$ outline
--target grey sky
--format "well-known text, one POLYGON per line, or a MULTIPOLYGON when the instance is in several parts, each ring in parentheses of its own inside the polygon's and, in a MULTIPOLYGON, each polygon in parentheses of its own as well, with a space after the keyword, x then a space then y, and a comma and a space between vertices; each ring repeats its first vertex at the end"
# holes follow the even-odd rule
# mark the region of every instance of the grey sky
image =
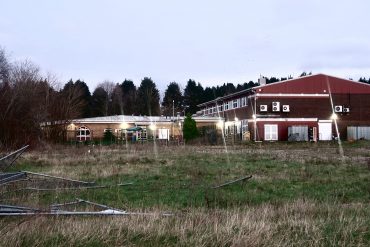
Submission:
POLYGON ((217 85, 225 82, 240 83, 257 79, 259 75, 284 77, 290 75, 297 76, 303 71, 317 73, 321 72, 341 77, 357 79, 361 76, 370 77, 370 34, 368 26, 370 22, 370 2, 365 0, 338 1, 330 0, 312 0, 308 1, 284 0, 237 1, 197 0, 118 1, 68 0, 59 1, 41 0, 26 1, 12 0, 6 1, 0 0, 0 45, 10 52, 13 59, 29 58, 44 70, 54 72, 64 84, 69 78, 86 80, 92 92, 99 82, 107 79, 116 82, 122 82, 125 78, 134 80, 137 86, 143 77, 148 76, 155 81, 162 92, 171 81, 175 81, 184 86, 189 78, 201 82, 203 86, 217 85))

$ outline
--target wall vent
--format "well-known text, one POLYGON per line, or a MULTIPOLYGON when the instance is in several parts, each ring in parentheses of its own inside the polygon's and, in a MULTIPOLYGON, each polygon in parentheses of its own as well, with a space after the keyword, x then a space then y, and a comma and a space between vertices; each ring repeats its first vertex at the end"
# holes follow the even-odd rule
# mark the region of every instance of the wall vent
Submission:
POLYGON ((290 112, 290 106, 288 105, 283 105, 282 107, 282 111, 285 112, 290 112))
POLYGON ((343 106, 337 105, 334 107, 334 111, 337 112, 343 112, 343 106))
POLYGON ((267 105, 260 105, 260 112, 267 112, 268 108, 267 109, 267 105))
POLYGON ((280 102, 272 102, 272 111, 275 112, 279 112, 280 110, 280 102))
POLYGON ((350 108, 346 107, 344 107, 343 110, 344 113, 346 113, 350 112, 350 108))

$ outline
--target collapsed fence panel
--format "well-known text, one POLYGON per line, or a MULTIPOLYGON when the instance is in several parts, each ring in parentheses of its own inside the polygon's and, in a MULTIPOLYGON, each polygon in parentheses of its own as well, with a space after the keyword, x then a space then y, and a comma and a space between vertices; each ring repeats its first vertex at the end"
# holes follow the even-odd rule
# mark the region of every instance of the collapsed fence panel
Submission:
POLYGON ((8 182, 17 180, 21 179, 26 178, 26 173, 22 172, 18 172, 14 173, 4 173, 0 174, 0 185, 2 185, 8 183, 8 182))
POLYGON ((44 177, 49 178, 60 180, 62 180, 76 183, 83 184, 93 185, 96 183, 94 182, 89 182, 77 180, 71 179, 55 176, 50 175, 46 174, 32 172, 28 171, 23 171, 28 175, 32 175, 44 177))
POLYGON ((0 159, 0 170, 3 171, 4 171, 15 162, 15 160, 19 158, 19 156, 30 146, 28 145, 25 146, 1 158, 0 159))

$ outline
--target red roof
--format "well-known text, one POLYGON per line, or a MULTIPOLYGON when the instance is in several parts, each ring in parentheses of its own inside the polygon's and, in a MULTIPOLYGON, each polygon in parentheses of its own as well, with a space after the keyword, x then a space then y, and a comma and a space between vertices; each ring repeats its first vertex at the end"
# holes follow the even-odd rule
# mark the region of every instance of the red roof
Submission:
POLYGON ((318 75, 307 76, 275 83, 270 84, 262 86, 255 87, 257 93, 277 93, 308 94, 321 94, 330 92, 334 94, 370 94, 370 85, 363 83, 339 78, 322 74, 316 74, 318 75))

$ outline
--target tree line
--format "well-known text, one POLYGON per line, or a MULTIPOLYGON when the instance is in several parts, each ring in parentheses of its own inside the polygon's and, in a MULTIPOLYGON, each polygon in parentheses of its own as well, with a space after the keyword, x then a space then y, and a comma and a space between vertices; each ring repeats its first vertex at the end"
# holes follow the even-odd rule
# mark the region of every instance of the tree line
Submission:
POLYGON ((182 91, 178 83, 172 82, 167 86, 162 101, 160 101, 160 94, 155 83, 149 76, 142 79, 138 88, 133 81, 125 79, 122 83, 116 83, 109 81, 105 81, 99 84, 92 93, 86 83, 81 80, 70 80, 61 86, 56 77, 51 74, 42 74, 40 68, 29 60, 19 61, 11 61, 5 50, 0 47, 0 149, 20 146, 26 144, 39 143, 46 139, 61 141, 65 139, 66 125, 72 119, 125 114, 130 115, 155 116, 162 115, 171 116, 179 111, 182 116, 186 113, 194 114, 198 109, 197 105, 203 102, 256 85, 253 81, 236 87, 230 83, 220 86, 203 88, 201 84, 191 79, 187 82, 186 88, 182 91))
POLYGON ((109 81, 105 81, 99 84, 91 94, 86 83, 80 80, 74 81, 72 79, 66 83, 61 91, 67 92, 76 90, 81 91, 81 96, 80 100, 83 104, 81 113, 81 117, 94 117, 116 115, 131 115, 154 116, 162 115, 169 116, 179 113, 183 115, 186 113, 194 114, 198 109, 197 105, 204 102, 235 92, 253 87, 258 83, 252 82, 235 85, 231 83, 225 83, 221 86, 205 87, 191 79, 188 80, 185 89, 182 91, 178 82, 170 82, 165 91, 162 101, 160 101, 160 94, 154 81, 150 77, 145 77, 141 82, 139 87, 137 88, 132 80, 125 79, 122 83, 116 83, 109 81))
MULTIPOLYGON (((5 50, 0 47, 0 148, 19 146, 26 143, 38 142, 47 139, 63 141, 65 134, 65 126, 71 119, 114 115, 171 116, 178 113, 182 115, 195 113, 199 110, 197 105, 220 97, 256 86, 259 83, 251 81, 240 84, 225 83, 219 86, 204 87, 193 79, 188 80, 183 91, 177 82, 172 82, 168 84, 161 102, 159 91, 155 83, 149 76, 142 79, 138 88, 133 81, 126 79, 120 83, 115 83, 111 81, 105 81, 99 84, 92 93, 84 80, 70 80, 61 87, 54 75, 48 74, 44 75, 40 72, 40 68, 29 60, 15 62, 11 61, 5 50), (47 132, 42 130, 42 124, 52 126, 47 132)), ((285 78, 270 77, 265 79, 267 84, 290 79, 290 76, 285 78)), ((361 82, 370 83, 370 79, 360 78, 361 82)), ((311 75, 311 73, 302 72, 301 76, 311 75)))

